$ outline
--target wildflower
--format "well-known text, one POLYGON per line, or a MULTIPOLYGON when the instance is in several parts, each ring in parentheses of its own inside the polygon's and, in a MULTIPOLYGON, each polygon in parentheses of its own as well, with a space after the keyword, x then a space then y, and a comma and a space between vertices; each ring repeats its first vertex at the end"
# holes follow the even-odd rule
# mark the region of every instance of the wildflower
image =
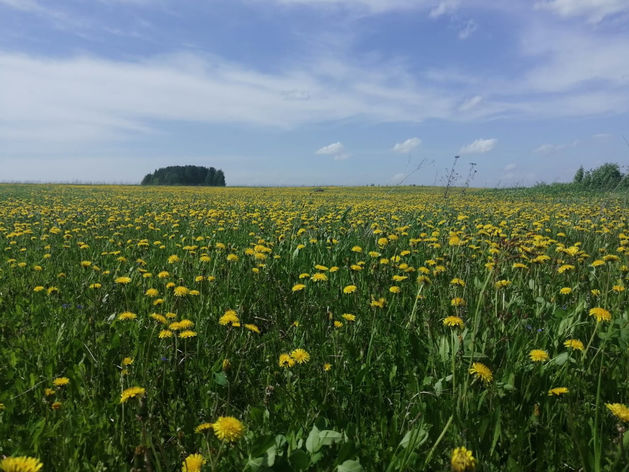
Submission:
POLYGON ((56 287, 52 286, 47 289, 47 294, 50 295, 54 293, 58 293, 59 291, 60 290, 56 287))
POLYGON ((388 238, 384 237, 377 239, 377 243, 381 248, 387 246, 389 242, 388 238))
POLYGON ((567 295, 571 293, 572 292, 572 288, 568 287, 564 287, 560 289, 560 294, 565 295, 567 295))
POLYGON ((358 288, 354 285, 347 285, 347 286, 343 288, 343 293, 346 294, 350 294, 356 291, 357 289, 358 288))
POLYGON ((137 316, 135 313, 129 312, 127 312, 129 311, 121 313, 118 317, 118 320, 124 321, 127 320, 133 320, 137 318, 137 316))
POLYGON ((179 256, 175 255, 170 255, 167 260, 169 264, 172 264, 177 262, 180 260, 179 256))
POLYGON ((473 456, 472 451, 468 450, 464 447, 456 447, 452 453, 451 462, 451 467, 454 472, 459 472, 474 471, 476 464, 476 460, 473 456))
POLYGON ((462 279, 458 278, 453 278, 450 282, 450 284, 455 285, 465 286, 465 282, 462 279))
POLYGON ((594 289, 590 290, 590 292, 593 297, 597 297, 600 296, 601 292, 599 289, 594 289))
POLYGON ((469 370, 469 373, 474 375, 481 380, 486 383, 490 383, 493 379, 493 375, 491 371, 487 366, 482 363, 478 362, 474 362, 469 370))
POLYGON ((451 300, 451 305, 455 307, 464 306, 465 306, 466 303, 464 299, 459 297, 456 297, 451 300))
POLYGON ((177 297, 181 297, 189 294, 189 289, 183 286, 178 286, 174 288, 174 295, 177 297))
POLYGON ((237 255, 232 253, 233 254, 228 254, 226 258, 228 262, 237 262, 239 259, 237 255))
POLYGON ((591 309, 590 308, 589 315, 595 317, 597 322, 605 321, 609 321, 611 320, 611 316, 610 312, 600 307, 595 307, 591 309))
POLYGON ((57 392, 54 389, 50 388, 45 388, 44 390, 44 394, 46 397, 54 395, 57 392))
POLYGON ((318 264, 314 266, 316 270, 323 271, 327 271, 329 270, 328 267, 323 265, 318 264))
POLYGON ((158 278, 162 279, 170 276, 169 272, 165 271, 162 271, 158 273, 158 278))
POLYGON ((130 357, 125 357, 124 359, 123 357, 122 364, 124 366, 128 366, 134 363, 134 359, 130 357))
POLYGON ((575 268, 575 266, 567 264, 560 266, 557 270, 557 272, 561 274, 565 272, 565 271, 574 270, 575 268))
POLYGON ((327 281, 328 279, 328 278, 325 274, 321 273, 315 273, 310 279, 316 282, 323 281, 327 281))
POLYGON ((166 330, 161 330, 158 336, 161 339, 169 338, 173 336, 173 332, 169 330, 165 329, 166 330))
POLYGON ((298 278, 300 279, 309 278, 310 276, 310 274, 308 273, 301 273, 298 278))
POLYGON ((399 286, 392 286, 389 288, 389 292, 396 294, 401 292, 401 290, 399 286))
POLYGON ((460 317, 456 316, 447 316, 443 321, 443 325, 446 326, 450 327, 454 327, 459 326, 457 327, 463 328, 464 327, 464 323, 463 321, 460 317))
POLYGON ((222 315, 219 319, 219 324, 224 326, 230 324, 238 323, 240 321, 235 311, 233 310, 227 310, 224 315, 222 315))
POLYGON ((308 362, 310 360, 310 356, 308 352, 303 349, 299 348, 294 350, 293 350, 290 355, 294 361, 295 361, 299 364, 303 364, 308 362))
POLYGON ((34 287, 33 291, 35 292, 39 292, 44 290, 46 289, 42 286, 38 286, 34 287))
POLYGON ((356 315, 346 313, 342 314, 342 318, 343 318, 347 321, 351 322, 355 321, 356 317, 354 316, 356 315))
POLYGON ((385 299, 381 297, 382 298, 376 299, 372 298, 370 305, 372 307, 384 308, 385 303, 385 299))
POLYGON ((295 292, 300 291, 304 289, 305 289, 306 285, 304 284, 296 284, 292 287, 292 291, 295 292))
POLYGON ((323 370, 326 372, 330 371, 332 367, 333 366, 329 363, 324 363, 323 366, 323 370))
POLYGON ((157 321, 162 324, 167 324, 167 319, 162 315, 157 313, 153 313, 149 316, 154 320, 157 321))
POLYGON ((206 461, 201 454, 191 454, 185 458, 182 464, 182 472, 200 472, 203 465, 206 461))
POLYGON ((69 378, 65 377, 58 377, 53 380, 53 385, 57 387, 60 387, 68 385, 70 382, 69 378))
POLYGON ((120 276, 122 277, 118 277, 113 281, 118 284, 123 284, 123 285, 127 284, 131 282, 131 278, 126 276, 120 276))
POLYGON ((289 354, 285 353, 281 353, 279 357, 279 363, 278 361, 279 366, 284 368, 291 367, 295 364, 295 361, 289 354))
POLYGON ((151 288, 146 290, 145 295, 151 297, 155 297, 159 295, 159 291, 157 289, 151 288))
POLYGON ((333 323, 335 328, 339 328, 343 327, 343 323, 341 321, 335 320, 333 323))
POLYGON ((529 356, 532 362, 543 362, 548 361, 549 357, 548 353, 544 350, 538 349, 534 349, 529 352, 529 356))
POLYGON ((56 411, 62 408, 62 402, 58 401, 56 401, 51 404, 51 409, 56 411))
POLYGON ((99 283, 93 283, 89 285, 89 288, 92 289, 98 289, 102 287, 103 286, 99 283))
POLYGON ((0 469, 5 472, 36 472, 40 471, 43 467, 43 463, 38 459, 30 457, 22 456, 15 457, 6 457, 0 461, 0 469))
POLYGON ((629 407, 623 404, 617 403, 609 404, 611 403, 606 403, 605 405, 612 413, 615 416, 619 419, 624 422, 629 422, 629 407))
POLYGON ((500 280, 495 283, 495 287, 498 289, 507 287, 507 286, 511 285, 512 282, 508 280, 504 279, 503 279, 501 280, 500 280))
POLYGON ((560 396, 569 392, 569 389, 565 387, 557 387, 550 389, 548 392, 548 396, 560 396))
POLYGON ((195 429, 195 433, 201 433, 208 430, 212 429, 212 423, 206 423, 208 422, 198 425, 195 429))
POLYGON ((618 284, 617 285, 613 285, 612 290, 617 293, 620 293, 624 291, 625 289, 626 288, 622 285, 618 284))
POLYGON ((190 330, 186 330, 179 333, 179 338, 187 339, 188 338, 196 337, 197 335, 198 334, 194 331, 190 330))
POLYGON ((256 333, 259 334, 261 333, 260 329, 254 324, 244 324, 244 328, 248 329, 248 330, 256 333))
POLYGON ((227 371, 230 370, 231 366, 231 364, 230 360, 226 358, 222 362, 222 369, 223 371, 227 371))
POLYGON ((219 417, 213 425, 214 432, 217 438, 226 442, 234 442, 244 435, 244 425, 237 419, 233 417, 219 417))
POLYGON ((359 246, 353 246, 351 249, 352 252, 360 253, 362 252, 362 248, 359 246))
POLYGON ((564 342, 564 346, 571 349, 576 350, 583 351, 584 347, 583 343, 579 340, 575 339, 569 339, 564 342))
POLYGON ((128 388, 124 390, 121 394, 120 403, 125 403, 127 402, 129 398, 141 397, 145 395, 145 388, 134 386, 135 387, 128 388))

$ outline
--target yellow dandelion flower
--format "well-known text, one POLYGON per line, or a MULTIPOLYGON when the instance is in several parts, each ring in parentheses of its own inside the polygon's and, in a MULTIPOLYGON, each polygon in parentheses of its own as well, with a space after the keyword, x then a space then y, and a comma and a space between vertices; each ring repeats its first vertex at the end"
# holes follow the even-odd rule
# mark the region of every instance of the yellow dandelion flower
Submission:
POLYGON ((309 278, 310 276, 310 274, 308 273, 301 273, 298 278, 300 279, 309 278))
POLYGON ((544 350, 538 349, 534 349, 529 352, 529 358, 534 362, 543 362, 548 361, 549 357, 548 353, 544 350))
POLYGON ((372 299, 370 303, 370 306, 376 308, 384 308, 384 306, 386 302, 384 298, 382 297, 378 299, 372 298, 372 299))
POLYGON ((201 433, 205 431, 212 429, 212 423, 206 423, 208 422, 198 425, 195 429, 195 433, 201 433))
POLYGON ((577 339, 568 339, 563 343, 565 347, 575 350, 583 351, 584 350, 584 346, 583 342, 577 339))
POLYGON ((287 353, 283 353, 279 355, 279 360, 278 362, 279 366, 284 368, 291 367, 295 364, 295 360, 288 354, 287 353))
POLYGON ((181 297, 185 296, 189 294, 189 289, 183 286, 178 286, 174 288, 174 295, 177 297, 181 297))
POLYGON ((245 324, 242 326, 248 330, 256 333, 259 334, 261 333, 260 329, 254 324, 245 324))
POLYGON ((131 282, 131 278, 126 276, 120 276, 122 277, 118 277, 113 281, 117 284, 127 284, 131 282))
POLYGON ((5 472, 36 472, 40 471, 43 467, 43 463, 39 459, 25 456, 18 456, 16 457, 6 457, 0 461, 0 469, 5 472))
POLYGON ((595 317, 597 322, 606 321, 610 321, 611 319, 611 313, 605 309, 600 307, 595 307, 589 310, 589 315, 595 317))
POLYGON ((244 433, 244 425, 236 418, 227 416, 229 417, 219 417, 213 425, 214 433, 219 440, 227 442, 236 442, 244 433))
POLYGON ((484 364, 479 362, 474 362, 469 370, 469 373, 474 375, 481 380, 486 383, 490 383, 492 381, 493 377, 492 371, 484 364))
POLYGON ((202 466, 207 462, 201 454, 191 454, 185 458, 182 464, 182 472, 199 472, 202 470, 202 466))
POLYGON ((186 330, 179 333, 179 338, 187 339, 188 338, 196 337, 197 335, 198 334, 194 331, 190 330, 186 330))
POLYGON ((170 338, 172 337, 174 333, 172 331, 168 330, 161 330, 158 336, 161 339, 170 338))
POLYGON ((228 262, 237 262, 239 259, 237 255, 232 253, 233 254, 228 254, 226 258, 228 262))
POLYGON ((51 404, 51 409, 56 411, 62 408, 62 402, 58 401, 56 401, 51 404))
POLYGON ((462 279, 458 278, 453 278, 450 282, 450 284, 455 285, 465 286, 465 282, 462 279))
POLYGON ((397 294, 401 292, 401 288, 398 286, 392 286, 389 288, 389 292, 392 293, 397 294))
POLYGON ((343 293, 345 294, 349 294, 354 293, 357 289, 358 288, 354 285, 348 285, 343 288, 343 293))
POLYGON ((551 388, 548 392, 548 396, 560 396, 569 392, 569 389, 566 387, 554 387, 556 388, 551 388))
POLYGON ((169 264, 172 264, 177 262, 180 260, 179 256, 175 255, 170 255, 167 260, 169 264))
POLYGON ((50 388, 45 388, 44 390, 44 394, 46 397, 54 395, 57 392, 54 389, 50 388))
POLYGON ((461 306, 465 306, 466 303, 464 299, 459 297, 456 297, 451 300, 451 306, 457 307, 461 306))
POLYGON ((500 288, 504 288, 510 285, 511 285, 512 282, 508 280, 504 279, 500 280, 495 283, 495 287, 499 289, 500 288))
POLYGON ((153 288, 150 288, 146 290, 145 295, 149 297, 155 297, 159 295, 159 291, 158 290, 153 288))
POLYGON ((572 293, 572 288, 568 287, 564 287, 560 289, 559 293, 563 295, 567 295, 571 293, 572 293))
POLYGON ((323 370, 326 372, 330 371, 332 367, 333 366, 329 363, 324 363, 323 366, 323 370))
POLYGON ((307 286, 304 284, 296 284, 292 287, 292 291, 294 292, 301 291, 307 286))
POLYGON ((355 315, 347 313, 343 313, 345 314, 342 314, 342 318, 346 320, 347 321, 351 322, 355 321, 356 317, 355 315))
POLYGON ((443 320, 443 324, 444 326, 453 327, 458 327, 462 328, 464 327, 464 323, 462 319, 460 317, 456 316, 448 316, 443 320))
POLYGON ((219 319, 219 324, 224 326, 230 324, 238 323, 240 321, 235 311, 233 310, 227 310, 224 315, 222 315, 219 319))
POLYGON ((53 380, 53 385, 57 387, 61 387, 69 384, 70 382, 69 378, 65 377, 58 377, 53 380))
POLYGON ((456 447, 452 453, 451 460, 451 465, 452 471, 456 472, 460 472, 473 471, 476 466, 476 460, 473 456, 472 451, 468 450, 464 447, 456 447))
POLYGON ((310 360, 310 356, 308 352, 303 349, 300 348, 293 350, 290 355, 298 364, 302 364, 306 363, 310 360))
POLYGON ((133 320, 137 318, 137 316, 135 313, 129 312, 127 312, 129 311, 121 313, 118 317, 118 320, 124 321, 127 320, 133 320))
POLYGON ((606 403, 605 405, 612 413, 615 416, 619 419, 624 422, 629 422, 629 407, 623 404, 617 403, 606 403))
POLYGON ((135 387, 128 388, 124 390, 121 394, 120 403, 125 403, 131 398, 139 397, 143 397, 145 394, 145 388, 134 386, 135 387))
POLYGON ((38 286, 34 287, 33 291, 35 292, 39 292, 45 290, 45 287, 41 286, 38 286))
POLYGON ((154 320, 157 321, 162 324, 167 324, 168 322, 166 318, 162 315, 157 313, 153 313, 149 316, 154 320))
POLYGON ((335 328, 339 328, 343 327, 343 323, 341 321, 335 320, 333 323, 335 328))
POLYGON ((169 272, 165 271, 162 271, 158 273, 158 278, 162 279, 170 276, 169 272))
POLYGON ((353 246, 351 249, 352 252, 360 253, 362 252, 362 248, 359 246, 353 246))
POLYGON ((123 357, 122 364, 124 366, 128 366, 134 363, 134 359, 130 357, 125 357, 124 359, 123 357))
POLYGON ((325 281, 329 280, 328 279, 328 278, 325 274, 321 273, 315 273, 311 278, 314 282, 325 281))

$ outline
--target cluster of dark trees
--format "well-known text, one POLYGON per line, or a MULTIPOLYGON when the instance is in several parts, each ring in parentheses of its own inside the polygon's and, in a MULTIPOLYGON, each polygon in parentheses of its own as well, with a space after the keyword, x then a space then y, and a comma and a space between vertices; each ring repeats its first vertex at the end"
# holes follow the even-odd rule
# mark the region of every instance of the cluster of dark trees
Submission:
POLYGON ((629 173, 623 175, 618 165, 614 163, 606 163, 597 168, 585 171, 582 166, 577 170, 572 183, 584 188, 594 190, 629 190, 629 173))
POLYGON ((187 166, 170 166, 158 169, 153 172, 146 175, 142 180, 141 185, 180 185, 203 186, 226 186, 225 177, 222 169, 209 168, 201 166, 185 165, 187 166))

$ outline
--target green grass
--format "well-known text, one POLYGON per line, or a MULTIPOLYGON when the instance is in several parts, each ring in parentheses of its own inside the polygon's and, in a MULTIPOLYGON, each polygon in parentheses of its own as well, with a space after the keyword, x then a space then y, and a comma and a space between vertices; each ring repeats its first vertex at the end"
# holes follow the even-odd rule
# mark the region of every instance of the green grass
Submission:
POLYGON ((46 470, 89 471, 130 470, 177 471, 188 454, 201 453, 207 461, 202 470, 388 471, 447 470, 453 449, 462 445, 473 452, 479 471, 627 471, 629 438, 624 424, 604 404, 629 402, 629 317, 627 291, 629 237, 627 201, 607 195, 512 193, 504 200, 499 193, 453 190, 446 204, 439 189, 405 188, 231 189, 2 185, 0 189, 0 394, 0 455, 38 457, 46 470), (195 434, 195 427, 223 416, 237 417, 245 426, 244 436, 234 443, 223 443, 210 431, 195 434), (165 326, 148 316, 155 312, 193 321, 195 338, 158 338, 165 326), (309 362, 280 368, 279 356, 299 348, 309 352, 309 362), (255 324, 261 333, 218 323, 227 309, 235 310, 242 324, 255 324), (468 372, 474 361, 491 368, 493 380, 487 384, 468 372), (122 389, 133 386, 145 387, 145 396, 120 403, 122 389), (612 320, 598 323, 588 312, 593 306, 609 310, 612 320), (550 360, 536 364, 529 359, 531 349, 546 349, 550 360), (44 392, 62 375, 71 381, 49 397, 44 392), (570 350, 563 345, 567 339, 580 339, 587 350, 570 350), (177 298, 168 283, 199 292, 177 298), (461 317, 463 328, 443 326, 447 315, 461 317), (547 394, 554 387, 568 387, 569 393, 556 397, 547 394), (128 310, 138 317, 124 322, 117 317, 128 310), (159 290, 158 298, 144 295, 149 287, 159 290), (312 281, 314 273, 325 273, 327 281, 312 281), (122 358, 134 358, 123 375, 122 358), (131 277, 128 285, 114 282, 120 276, 131 277), (348 284, 358 287, 352 294, 342 292, 348 284), (452 306, 453 298, 463 298, 465 305, 452 306), (496 288, 498 280, 509 280, 509 286, 496 288), (547 261, 532 262, 539 255, 549 256, 547 261), (423 272, 431 283, 416 281, 423 272), (560 274, 563 264, 575 267, 560 274), (383 297, 383 307, 372 305, 383 297))

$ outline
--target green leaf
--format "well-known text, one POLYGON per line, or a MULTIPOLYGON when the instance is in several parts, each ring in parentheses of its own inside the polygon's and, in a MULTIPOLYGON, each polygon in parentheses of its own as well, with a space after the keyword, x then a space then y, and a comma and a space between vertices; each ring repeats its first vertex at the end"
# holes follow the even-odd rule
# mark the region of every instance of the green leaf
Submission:
POLYGON ((362 472, 363 468, 359 462, 354 460, 346 460, 346 461, 339 465, 337 469, 337 472, 362 472))
POLYGON ((216 383, 220 386, 226 386, 228 382, 228 381, 227 377, 224 372, 215 372, 214 375, 214 379, 216 383))
POLYGON ((305 445, 308 452, 313 453, 318 451, 321 447, 319 439, 319 429, 314 425, 306 440, 306 444, 305 445))
POLYGON ((310 464, 310 459, 308 455, 305 451, 301 450, 296 450, 290 455, 289 460, 290 464, 297 470, 305 470, 310 464))

